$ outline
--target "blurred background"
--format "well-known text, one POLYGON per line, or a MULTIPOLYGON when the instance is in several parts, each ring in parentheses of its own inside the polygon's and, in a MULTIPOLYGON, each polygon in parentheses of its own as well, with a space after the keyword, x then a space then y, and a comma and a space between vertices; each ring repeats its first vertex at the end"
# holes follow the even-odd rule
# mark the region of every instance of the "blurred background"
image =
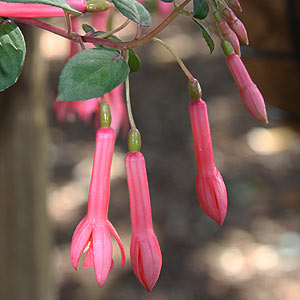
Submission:
MULTIPOLYGON (((17 84, 0 94, 0 268, 0 300, 91 300, 108 299, 177 300, 188 299, 219 300, 223 299, 240 300, 298 300, 300 296, 300 139, 299 135, 300 31, 299 21, 300 3, 296 0, 242 0, 244 11, 239 16, 248 29, 251 46, 242 49, 245 63, 254 80, 263 93, 267 104, 269 124, 265 125, 252 118, 242 106, 237 89, 216 40, 216 50, 211 57, 198 27, 186 17, 178 18, 159 36, 182 58, 194 76, 199 79, 203 92, 203 99, 207 101, 216 164, 223 176, 228 192, 228 213, 222 228, 207 217, 199 207, 195 191, 196 169, 188 109, 189 100, 186 78, 166 50, 152 42, 136 50, 143 62, 140 71, 130 77, 133 113, 142 137, 142 151, 146 160, 152 206, 153 221, 163 256, 163 264, 160 277, 152 292, 148 293, 135 277, 131 268, 129 251, 131 234, 129 202, 124 163, 127 148, 126 135, 121 130, 116 145, 112 167, 109 218, 116 228, 125 246, 127 257, 125 268, 121 268, 119 250, 114 243, 114 267, 101 290, 96 281, 93 269, 85 270, 81 259, 77 273, 71 266, 69 256, 70 243, 75 227, 86 213, 88 193, 94 151, 95 131, 94 123, 86 124, 76 118, 70 122, 58 123, 52 110, 59 74, 69 52, 69 43, 61 38, 40 30, 22 27, 27 42, 28 52, 23 73, 17 84)), ((153 24, 159 23, 159 16, 153 16, 153 24)))

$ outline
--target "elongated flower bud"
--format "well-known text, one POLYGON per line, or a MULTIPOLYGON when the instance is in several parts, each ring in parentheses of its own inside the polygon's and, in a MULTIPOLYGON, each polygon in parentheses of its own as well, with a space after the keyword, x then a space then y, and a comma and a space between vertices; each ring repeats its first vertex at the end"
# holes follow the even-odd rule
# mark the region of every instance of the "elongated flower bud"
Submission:
MULTIPOLYGON (((63 9, 54 6, 35 3, 9 3, 0 1, 0 12, 1 16, 6 17, 34 18, 57 17, 64 17, 65 15, 63 9)), ((66 0, 70 7, 82 13, 86 12, 86 0, 66 0)))
POLYGON ((242 42, 247 45, 249 44, 249 41, 246 29, 243 23, 238 19, 233 11, 228 7, 224 7, 222 10, 222 13, 227 22, 231 28, 236 34, 241 42, 242 42))
POLYGON ((230 70, 232 74, 239 89, 240 95, 243 103, 248 112, 254 117, 259 120, 263 122, 268 123, 267 114, 264 100, 259 90, 252 80, 240 57, 234 53, 227 56, 227 63, 230 70))
POLYGON ((151 291, 158 279, 160 273, 162 262, 162 258, 159 244, 156 236, 153 230, 150 199, 147 176, 144 157, 141 152, 129 152, 125 158, 125 162, 130 200, 130 206, 132 226, 132 236, 130 249, 131 261, 135 275, 147 290, 151 291))
POLYGON ((228 4, 229 2, 230 7, 237 11, 242 12, 242 8, 239 1, 237 0, 227 0, 228 4))
POLYGON ((218 12, 215 12, 214 15, 215 19, 222 34, 225 40, 229 41, 233 47, 237 55, 238 53, 239 57, 241 54, 240 47, 240 43, 238 38, 234 31, 233 31, 227 23, 221 16, 218 12))
POLYGON ((195 152, 198 169, 198 173, 196 179, 196 190, 199 203, 201 207, 207 214, 211 218, 221 225, 223 224, 227 209, 227 195, 226 188, 220 173, 216 168, 214 163, 209 123, 208 119, 206 103, 200 99, 191 102, 189 107, 195 152))

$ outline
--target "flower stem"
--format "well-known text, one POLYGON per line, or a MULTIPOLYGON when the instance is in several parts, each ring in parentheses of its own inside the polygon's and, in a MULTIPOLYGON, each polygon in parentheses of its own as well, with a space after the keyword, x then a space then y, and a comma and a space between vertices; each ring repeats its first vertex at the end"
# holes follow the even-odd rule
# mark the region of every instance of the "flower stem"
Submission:
MULTIPOLYGON (((184 8, 191 0, 185 0, 177 7, 175 7, 171 14, 149 33, 146 35, 138 39, 134 39, 130 41, 124 42, 115 41, 92 37, 86 36, 80 36, 83 42, 93 43, 95 44, 99 44, 121 50, 125 48, 129 49, 138 47, 143 45, 149 41, 167 27, 169 23, 171 23, 181 12, 184 8)), ((18 22, 35 26, 66 38, 75 42, 79 42, 78 35, 71 35, 61 29, 51 25, 35 19, 29 18, 11 18, 11 20, 18 22)))
MULTIPOLYGON (((126 100, 127 111, 128 113, 128 117, 131 129, 136 129, 135 121, 134 120, 131 106, 130 95, 129 77, 129 75, 128 75, 125 81, 126 100)), ((126 49, 123 50, 124 56, 126 61, 128 61, 128 50, 126 49)))
POLYGON ((101 34, 101 32, 99 35, 99 32, 94 32, 91 36, 95 37, 98 36, 98 38, 102 38, 103 39, 114 34, 115 33, 120 31, 127 26, 130 22, 130 21, 128 18, 125 22, 118 27, 114 29, 101 34))
POLYGON ((159 43, 165 47, 174 58, 177 62, 181 68, 184 73, 185 73, 189 80, 189 81, 193 81, 194 79, 193 75, 190 72, 184 64, 183 62, 175 53, 170 47, 161 40, 157 38, 153 37, 152 40, 159 43))

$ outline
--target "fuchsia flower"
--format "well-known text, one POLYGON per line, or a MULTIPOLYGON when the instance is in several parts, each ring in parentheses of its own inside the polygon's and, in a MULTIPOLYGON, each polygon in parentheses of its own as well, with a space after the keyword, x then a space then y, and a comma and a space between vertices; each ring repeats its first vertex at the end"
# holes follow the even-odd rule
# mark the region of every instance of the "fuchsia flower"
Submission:
POLYGON ((234 53, 227 56, 227 63, 230 70, 232 74, 239 89, 240 95, 243 103, 248 112, 254 117, 259 120, 263 122, 268 123, 267 114, 264 100, 262 95, 257 87, 249 75, 240 57, 234 53))
POLYGON ((221 175, 215 166, 212 149, 210 130, 209 122, 208 119, 206 103, 200 99, 191 102, 189 107, 195 152, 198 169, 198 173, 196 179, 196 190, 199 203, 201 207, 207 214, 211 218, 221 225, 223 224, 226 215, 227 207, 227 197, 226 188, 221 175))
MULTIPOLYGON (((61 17, 65 16, 63 9, 54 6, 34 3, 9 3, 0 1, 0 13, 2 17, 10 17, 33 18, 56 17, 61 17)), ((85 14, 86 10, 86 0, 66 0, 70 7, 85 14)))
POLYGON ((132 236, 130 250, 131 262, 135 275, 147 290, 151 291, 158 279, 160 273, 162 262, 162 258, 159 244, 156 236, 153 230, 150 199, 147 176, 144 157, 141 152, 129 152, 125 158, 125 162, 129 192, 132 227, 132 236))
POLYGON ((125 260, 125 254, 123 245, 115 229, 108 219, 108 210, 110 194, 110 173, 115 140, 115 134, 112 128, 102 128, 97 131, 95 152, 92 175, 89 194, 88 205, 88 213, 78 225, 73 235, 70 256, 73 267, 77 270, 77 268, 80 256, 86 247, 89 246, 88 250, 85 256, 84 267, 87 268, 93 265, 95 270, 96 278, 100 288, 107 278, 110 271, 113 266, 112 253, 112 243, 110 237, 111 233, 116 239, 120 248, 122 260, 122 266, 124 266, 125 260))

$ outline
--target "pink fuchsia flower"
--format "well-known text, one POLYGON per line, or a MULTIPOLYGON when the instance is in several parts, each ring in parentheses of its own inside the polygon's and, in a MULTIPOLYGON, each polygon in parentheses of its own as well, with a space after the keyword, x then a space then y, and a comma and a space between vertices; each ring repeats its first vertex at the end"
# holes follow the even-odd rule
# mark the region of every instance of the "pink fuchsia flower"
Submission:
MULTIPOLYGON (((1 16, 6 17, 34 18, 57 17, 64 17, 65 15, 63 9, 54 6, 35 3, 9 3, 0 1, 0 12, 1 16)), ((86 12, 86 0, 66 0, 70 7, 82 13, 86 12)))
POLYGON ((214 17, 223 36, 225 40, 229 41, 233 47, 237 55, 238 53, 239 57, 241 55, 240 44, 239 40, 237 36, 227 23, 221 16, 218 12, 214 12, 214 17))
POLYGON ((230 49, 225 40, 222 44, 224 51, 227 56, 227 63, 230 70, 232 74, 239 89, 240 95, 243 103, 248 112, 254 117, 259 120, 263 122, 268 123, 267 114, 264 100, 262 94, 252 80, 240 57, 234 53, 230 49), (229 52, 225 49, 227 47, 229 50, 229 52))
POLYGON ((84 267, 87 268, 93 265, 95 271, 97 282, 101 288, 107 277, 113 265, 112 254, 112 243, 110 237, 111 233, 116 239, 120 248, 122 260, 122 266, 124 266, 125 260, 125 254, 123 245, 114 227, 108 220, 108 210, 110 194, 110 173, 115 140, 115 134, 112 128, 102 128, 97 131, 95 152, 92 175, 89 194, 88 205, 88 213, 78 225, 73 235, 70 256, 73 267, 77 270, 79 259, 82 253, 87 246, 89 247, 85 257, 84 267))
POLYGON ((196 190, 199 203, 201 207, 206 213, 210 217, 222 226, 226 215, 227 207, 227 195, 226 188, 220 173, 216 168, 214 161, 211 141, 210 128, 208 118, 206 103, 200 99, 191 102, 189 107, 193 137, 194 145, 194 149, 196 157, 198 172, 196 179, 196 190))
POLYGON ((130 250, 131 262, 135 275, 147 290, 151 291, 158 279, 160 273, 162 262, 162 258, 159 244, 156 236, 153 230, 152 220, 150 199, 147 176, 144 157, 141 152, 129 152, 125 158, 125 162, 129 192, 132 228, 132 236, 130 250))

